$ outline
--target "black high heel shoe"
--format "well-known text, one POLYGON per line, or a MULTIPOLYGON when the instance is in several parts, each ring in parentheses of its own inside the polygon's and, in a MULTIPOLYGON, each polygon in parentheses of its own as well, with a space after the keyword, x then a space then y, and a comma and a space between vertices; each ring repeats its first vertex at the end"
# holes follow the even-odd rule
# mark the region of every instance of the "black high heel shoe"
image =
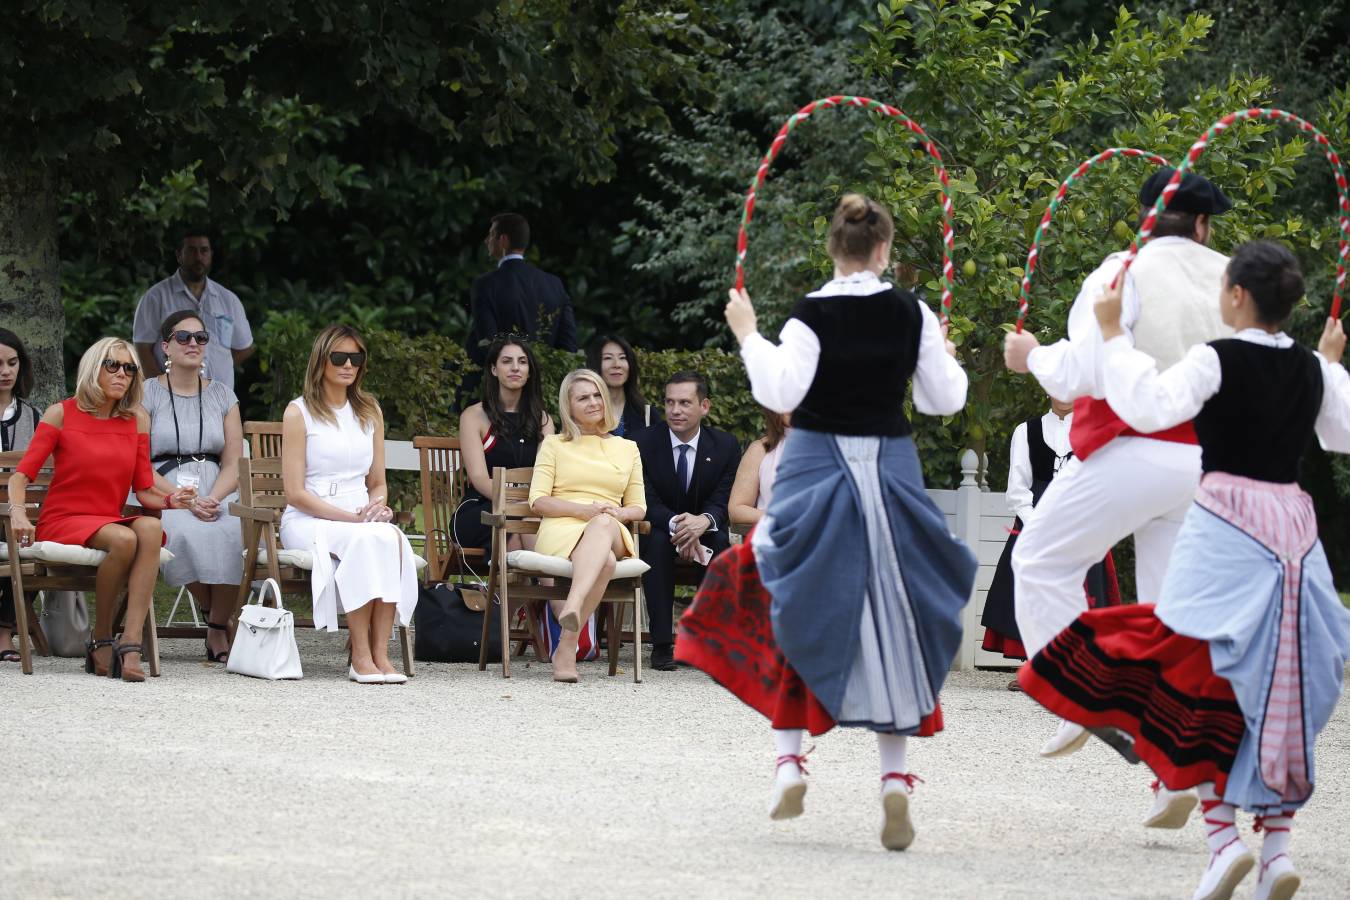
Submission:
POLYGON ((112 638, 100 640, 91 640, 86 642, 86 646, 85 669, 86 673, 98 675, 100 677, 108 675, 108 670, 98 671, 98 667, 94 655, 95 651, 105 646, 113 646, 115 642, 112 638))
MULTIPOLYGON (((229 655, 229 649, 224 650, 214 654, 209 646, 209 638, 205 643, 205 654, 207 659, 213 663, 226 663, 229 655)), ((209 622, 206 625, 208 629, 228 632, 228 626, 209 622)))
POLYGON ((118 678, 126 682, 145 682, 145 672, 139 668, 134 670, 124 667, 123 662, 123 655, 133 652, 140 654, 142 650, 142 644, 114 644, 113 658, 109 673, 110 678, 118 678))

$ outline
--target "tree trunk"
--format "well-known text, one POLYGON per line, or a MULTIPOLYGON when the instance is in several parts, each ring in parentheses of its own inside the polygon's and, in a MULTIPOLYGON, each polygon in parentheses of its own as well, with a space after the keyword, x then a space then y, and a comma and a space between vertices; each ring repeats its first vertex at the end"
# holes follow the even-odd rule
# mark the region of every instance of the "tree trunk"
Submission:
POLYGON ((0 169, 0 324, 19 335, 34 365, 34 391, 30 400, 40 408, 66 395, 63 358, 64 314, 60 288, 57 207, 54 176, 50 169, 37 166, 18 170, 0 169))

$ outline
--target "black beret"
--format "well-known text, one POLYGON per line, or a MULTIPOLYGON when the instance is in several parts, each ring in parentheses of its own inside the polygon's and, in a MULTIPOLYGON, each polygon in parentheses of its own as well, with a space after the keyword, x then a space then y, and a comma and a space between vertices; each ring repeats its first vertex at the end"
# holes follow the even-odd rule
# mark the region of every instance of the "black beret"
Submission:
MULTIPOLYGON (((1197 214, 1220 215, 1232 209, 1233 203, 1218 187, 1202 176, 1187 171, 1167 207, 1167 210, 1197 214)), ((1139 192, 1139 200, 1143 208, 1150 208, 1155 205, 1163 189, 1175 174, 1175 168, 1165 167, 1155 172, 1145 183, 1139 192)))

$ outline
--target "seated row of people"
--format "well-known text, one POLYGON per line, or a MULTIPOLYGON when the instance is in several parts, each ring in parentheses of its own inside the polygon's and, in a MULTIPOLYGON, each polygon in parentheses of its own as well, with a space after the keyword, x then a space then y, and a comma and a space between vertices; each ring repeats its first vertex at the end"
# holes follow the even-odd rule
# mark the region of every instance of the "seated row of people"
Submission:
MULTIPOLYGON (((240 521, 225 512, 238 495, 237 468, 244 442, 237 399, 225 384, 201 376, 208 335, 199 317, 185 310, 169 316, 160 328, 166 372, 146 383, 129 343, 111 338, 98 342, 82 357, 75 396, 49 408, 42 417, 21 398, 31 386, 31 370, 18 337, 0 332, 0 391, 5 449, 28 449, 9 487, 16 504, 10 522, 21 542, 41 539, 108 549, 96 593, 99 616, 86 658, 87 671, 140 680, 139 646, 125 643, 113 650, 111 606, 124 587, 130 591, 125 634, 136 634, 150 605, 161 542, 174 554, 162 571, 168 585, 187 585, 208 617, 207 658, 222 663, 229 654, 227 623, 243 571, 240 521), (50 454, 58 468, 36 533, 22 506, 25 489, 50 454), (163 517, 122 515, 128 491, 163 517)), ((520 338, 500 338, 490 347, 482 402, 465 410, 461 420, 462 456, 470 486, 455 518, 456 542, 486 549, 491 535, 479 518, 489 503, 492 467, 536 467, 530 502, 546 522, 519 546, 571 559, 577 566, 571 599, 554 612, 563 627, 561 678, 574 678, 577 631, 597 605, 615 561, 634 552, 627 523, 647 517, 653 531, 642 547, 656 669, 674 668, 672 606, 678 561, 702 565, 728 545, 733 518, 728 511, 734 491, 762 509, 769 489, 763 464, 742 472, 748 483, 734 487, 741 452, 733 436, 702 424, 711 407, 706 379, 694 372, 676 373, 665 385, 665 424, 661 426, 636 390, 637 356, 623 339, 606 337, 591 347, 603 375, 587 368, 570 373, 560 388, 561 435, 546 411, 533 350, 520 338)), ((288 505, 280 525, 283 545, 314 553, 315 627, 336 629, 339 612, 347 615, 354 642, 350 678, 367 683, 402 681, 386 654, 394 619, 409 623, 416 600, 416 575, 406 538, 391 522, 384 471, 382 416, 377 401, 361 388, 368 366, 364 343, 352 328, 330 325, 314 341, 302 396, 288 404, 283 421, 283 477, 288 505)), ((0 639, 12 637, 13 613, 5 583, 7 607, 0 608, 0 639)), ((780 436, 752 446, 751 457, 763 460, 782 442, 780 436)))

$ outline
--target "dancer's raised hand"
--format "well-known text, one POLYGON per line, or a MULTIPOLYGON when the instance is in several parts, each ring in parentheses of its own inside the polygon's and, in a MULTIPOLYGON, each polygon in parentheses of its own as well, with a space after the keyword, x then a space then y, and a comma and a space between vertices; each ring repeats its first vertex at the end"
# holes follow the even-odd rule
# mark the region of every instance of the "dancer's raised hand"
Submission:
POLYGON ((1110 340, 1124 333, 1121 323, 1121 318, 1123 302, 1123 279, 1118 279, 1115 283, 1107 285, 1094 303, 1094 312, 1102 334, 1103 340, 1110 340))
POLYGON ((1338 318, 1329 317, 1318 345, 1318 351, 1330 363, 1339 363, 1342 359, 1347 342, 1347 338, 1341 322, 1338 318))
POLYGON ((747 292, 743 289, 730 289, 729 294, 729 301, 724 311, 725 317, 728 324, 739 342, 743 342, 745 338, 757 331, 757 323, 754 310, 747 292))
POLYGON ((1011 332, 1005 336, 1005 345, 1004 354, 1006 367, 1013 372, 1025 373, 1029 371, 1027 361, 1030 352, 1040 345, 1036 337, 1029 332, 1025 331, 1019 333, 1011 332))

